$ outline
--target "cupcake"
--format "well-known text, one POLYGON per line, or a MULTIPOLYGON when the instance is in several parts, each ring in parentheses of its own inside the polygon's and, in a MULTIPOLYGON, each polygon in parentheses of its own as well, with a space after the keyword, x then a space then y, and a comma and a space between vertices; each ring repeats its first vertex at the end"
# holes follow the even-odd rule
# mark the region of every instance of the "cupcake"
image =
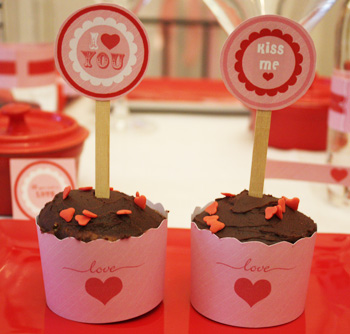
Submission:
POLYGON ((143 195, 129 196, 121 192, 110 190, 110 198, 97 198, 91 186, 72 191, 68 186, 64 191, 57 194, 52 201, 46 204, 37 218, 37 227, 47 305, 55 313, 65 318, 85 323, 107 323, 130 319, 146 313, 156 307, 163 300, 167 226, 166 213, 160 204, 153 205, 143 195))
POLYGON ((191 239, 191 303, 198 312, 215 321, 233 326, 257 328, 275 326, 289 322, 300 316, 304 312, 305 302, 317 227, 313 220, 298 211, 299 199, 277 198, 267 194, 260 198, 251 197, 246 190, 237 195, 224 193, 225 197, 218 199, 203 209, 196 208, 192 218, 191 239))

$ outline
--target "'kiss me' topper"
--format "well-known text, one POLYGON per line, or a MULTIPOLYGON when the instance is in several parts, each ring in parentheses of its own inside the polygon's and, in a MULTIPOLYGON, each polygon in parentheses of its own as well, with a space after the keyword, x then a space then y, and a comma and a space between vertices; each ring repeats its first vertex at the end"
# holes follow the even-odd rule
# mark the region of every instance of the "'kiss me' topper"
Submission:
POLYGON ((252 108, 260 110, 272 110, 281 109, 293 103, 306 93, 314 78, 316 57, 314 45, 311 38, 305 29, 298 23, 280 16, 270 15, 265 15, 252 18, 242 23, 229 37, 224 46, 221 56, 221 68, 224 81, 228 90, 244 104, 252 108))
POLYGON ((60 73, 70 85, 81 93, 96 100, 110 100, 124 95, 135 87, 143 77, 148 63, 149 51, 147 35, 142 24, 135 15, 119 6, 102 4, 84 8, 70 16, 61 27, 56 42, 56 65, 60 73))

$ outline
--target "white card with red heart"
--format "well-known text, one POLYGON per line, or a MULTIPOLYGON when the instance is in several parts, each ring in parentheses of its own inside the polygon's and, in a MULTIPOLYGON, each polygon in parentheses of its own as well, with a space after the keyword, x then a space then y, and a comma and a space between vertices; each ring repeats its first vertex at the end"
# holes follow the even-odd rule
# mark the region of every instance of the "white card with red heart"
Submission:
MULTIPOLYGON (((271 245, 267 245, 261 242, 252 241, 243 243, 234 238, 219 238, 208 230, 200 230, 195 223, 192 223, 191 232, 191 303, 198 312, 210 319, 233 326, 257 328, 274 326, 289 322, 300 316, 304 310, 316 233, 312 237, 300 239, 294 244, 287 242, 281 242, 271 245)), ((192 216, 199 214, 203 209, 197 208, 192 216)))
POLYGON ((75 159, 71 158, 65 158, 63 159, 10 159, 10 165, 11 187, 12 209, 14 219, 34 219, 47 202, 51 201, 56 194, 61 191, 68 185, 75 189, 76 181, 76 168, 75 159))
POLYGON ((265 176, 267 178, 297 180, 322 183, 343 185, 346 186, 350 186, 350 168, 325 164, 315 164, 285 161, 273 160, 267 160, 265 176))

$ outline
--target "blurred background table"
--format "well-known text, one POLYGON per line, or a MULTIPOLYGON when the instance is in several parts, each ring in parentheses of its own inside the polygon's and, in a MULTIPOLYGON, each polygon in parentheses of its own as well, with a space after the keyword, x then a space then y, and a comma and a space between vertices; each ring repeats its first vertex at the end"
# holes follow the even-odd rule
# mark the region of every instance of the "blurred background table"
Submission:
MULTIPOLYGON (((115 115, 111 116, 110 185, 128 194, 134 194, 138 190, 153 202, 161 202, 169 212, 169 227, 190 228, 192 210, 197 206, 201 206, 221 196, 221 192, 237 193, 249 187, 250 170, 253 142, 253 135, 249 130, 250 115, 241 108, 242 113, 238 110, 219 114, 207 113, 132 112, 128 119, 125 130, 117 130, 115 115)), ((265 193, 277 196, 300 197, 300 211, 313 218, 317 224, 320 232, 350 233, 350 208, 338 208, 327 202, 326 185, 322 184, 298 181, 267 179, 265 183, 265 193)), ((82 98, 70 104, 66 111, 92 132, 86 142, 81 158, 79 173, 78 186, 94 186, 94 102, 87 99, 82 98)), ((268 158, 302 162, 325 163, 327 153, 296 150, 280 150, 269 147, 268 158)), ((153 108, 149 104, 148 111, 153 108)))

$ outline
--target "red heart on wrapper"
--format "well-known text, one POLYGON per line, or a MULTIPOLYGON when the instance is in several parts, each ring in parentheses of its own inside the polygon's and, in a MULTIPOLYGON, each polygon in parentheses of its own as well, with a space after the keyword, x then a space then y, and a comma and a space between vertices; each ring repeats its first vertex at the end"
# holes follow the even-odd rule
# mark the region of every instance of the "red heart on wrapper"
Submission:
POLYGON ((88 294, 101 302, 105 305, 114 297, 119 294, 123 287, 122 281, 117 277, 109 277, 104 283, 98 278, 90 278, 86 281, 85 285, 85 289, 88 294))
POLYGON ((266 298, 270 294, 271 290, 271 283, 266 280, 259 280, 253 284, 249 279, 245 278, 240 278, 235 282, 234 289, 238 296, 248 303, 251 308, 258 302, 266 298))
POLYGON ((342 168, 334 168, 331 170, 331 174, 332 178, 336 181, 339 182, 346 178, 348 174, 348 171, 346 169, 342 168))

